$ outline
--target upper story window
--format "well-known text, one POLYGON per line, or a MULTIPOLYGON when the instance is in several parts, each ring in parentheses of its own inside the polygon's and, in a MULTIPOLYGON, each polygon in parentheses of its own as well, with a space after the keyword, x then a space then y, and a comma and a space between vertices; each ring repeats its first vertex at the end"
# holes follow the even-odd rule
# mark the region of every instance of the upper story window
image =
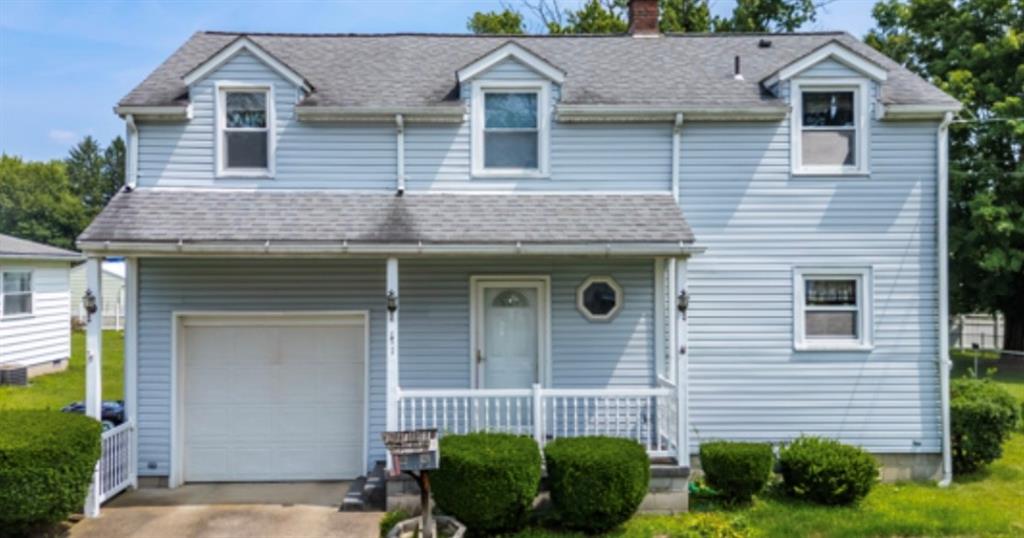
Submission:
POLYGON ((32 272, 27 270, 8 270, 0 273, 2 302, 0 306, 3 317, 25 316, 33 314, 32 272))
POLYGON ((272 92, 269 87, 226 87, 218 87, 218 172, 220 176, 269 177, 273 175, 273 104, 272 92))
POLYGON ((547 120, 546 116, 547 86, 511 87, 489 87, 475 84, 474 90, 473 131, 473 175, 488 177, 543 177, 547 175, 547 120))
POLYGON ((800 349, 825 349, 848 350, 869 349, 871 345, 870 274, 869 269, 798 269, 794 278, 795 294, 795 348, 800 349))
POLYGON ((816 82, 793 81, 793 168, 795 173, 832 175, 841 174, 867 174, 867 157, 866 86, 860 84, 843 86, 829 85, 820 85, 816 82))

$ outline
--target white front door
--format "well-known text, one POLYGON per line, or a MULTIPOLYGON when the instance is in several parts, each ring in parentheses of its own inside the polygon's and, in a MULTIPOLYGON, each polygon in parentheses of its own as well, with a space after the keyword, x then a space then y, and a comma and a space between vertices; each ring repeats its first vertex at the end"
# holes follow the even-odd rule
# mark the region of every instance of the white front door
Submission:
POLYGON ((485 279, 476 280, 474 293, 475 337, 475 382, 479 388, 529 388, 532 384, 542 382, 547 325, 547 284, 545 279, 532 278, 491 280, 485 279))

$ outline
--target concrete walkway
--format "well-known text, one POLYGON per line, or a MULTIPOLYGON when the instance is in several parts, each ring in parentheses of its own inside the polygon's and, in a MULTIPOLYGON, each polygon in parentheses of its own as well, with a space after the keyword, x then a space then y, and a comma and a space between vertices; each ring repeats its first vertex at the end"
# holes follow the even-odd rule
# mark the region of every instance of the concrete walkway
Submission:
POLYGON ((339 512, 338 508, 348 487, 347 482, 309 482, 305 483, 240 484, 203 484, 189 485, 174 489, 153 488, 127 492, 102 507, 100 518, 82 520, 71 528, 69 538, 191 538, 195 537, 228 538, 291 537, 299 538, 332 537, 377 537, 381 513, 339 512))

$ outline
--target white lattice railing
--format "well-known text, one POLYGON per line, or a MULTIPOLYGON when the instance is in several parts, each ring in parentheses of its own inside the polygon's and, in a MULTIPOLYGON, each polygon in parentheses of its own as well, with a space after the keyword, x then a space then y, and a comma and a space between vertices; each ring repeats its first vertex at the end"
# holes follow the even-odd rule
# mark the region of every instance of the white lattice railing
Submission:
POLYGON ((132 466, 134 461, 132 437, 135 433, 132 422, 128 421, 102 433, 102 448, 98 474, 99 482, 99 497, 98 502, 101 504, 132 484, 132 466))
POLYGON ((497 431, 533 436, 541 445, 556 438, 599 435, 630 438, 643 445, 652 457, 675 456, 678 424, 675 388, 549 389, 536 385, 531 389, 477 389, 401 390, 398 403, 399 429, 437 428, 441 433, 465 433, 473 431, 497 431))

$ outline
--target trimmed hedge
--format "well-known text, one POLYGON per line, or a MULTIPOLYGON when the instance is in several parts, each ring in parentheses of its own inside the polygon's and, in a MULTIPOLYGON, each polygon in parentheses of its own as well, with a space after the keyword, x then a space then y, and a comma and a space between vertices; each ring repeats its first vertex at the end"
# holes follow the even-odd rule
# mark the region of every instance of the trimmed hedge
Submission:
POLYGON ((968 473, 976 471, 1000 457, 1002 453, 1002 443, 1008 439, 1020 419, 1020 412, 1017 401, 1009 391, 988 379, 961 378, 952 381, 950 399, 952 454, 955 473, 968 473))
POLYGON ((791 496, 827 505, 851 504, 866 496, 878 478, 879 467, 874 458, 861 448, 843 444, 836 440, 816 437, 800 437, 792 443, 782 448, 779 457, 784 489, 791 496))
POLYGON ((774 463, 774 456, 771 444, 765 443, 714 441, 700 444, 700 463, 708 484, 719 491, 727 499, 734 502, 749 502, 754 495, 762 491, 770 480, 774 463))
POLYGON ((464 435, 445 435, 440 441, 440 468, 430 474, 434 500, 441 511, 456 518, 475 534, 487 535, 518 530, 526 524, 530 508, 538 493, 541 475, 541 460, 539 448, 533 438, 499 433, 472 433, 464 435))
POLYGON ((94 467, 100 456, 101 424, 86 416, 50 411, 29 410, 0 411, 0 535, 16 536, 28 533, 34 527, 57 523, 83 508, 94 467))
POLYGON ((632 440, 608 437, 559 438, 546 445, 545 453, 552 504, 557 521, 565 527, 591 533, 608 531, 627 521, 636 511, 646 495, 650 479, 650 464, 645 448, 632 440))

